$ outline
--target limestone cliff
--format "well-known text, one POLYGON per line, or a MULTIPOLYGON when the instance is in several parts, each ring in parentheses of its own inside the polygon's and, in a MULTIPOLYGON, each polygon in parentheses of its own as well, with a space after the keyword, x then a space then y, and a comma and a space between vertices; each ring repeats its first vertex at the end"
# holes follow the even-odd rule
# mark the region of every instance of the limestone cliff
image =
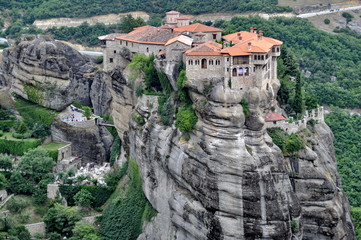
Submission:
POLYGON ((10 87, 10 91, 15 93, 25 98, 49 108, 57 110, 61 110, 70 104, 75 101, 90 105, 90 89, 93 79, 94 65, 89 57, 82 55, 77 51, 65 44, 47 37, 40 37, 30 41, 24 41, 20 43, 15 47, 11 49, 5 49, 3 53, 3 58, 2 75, 10 87))
MULTIPOLYGON (((157 96, 144 96, 137 98, 134 94, 134 83, 128 79, 129 73, 126 60, 121 68, 105 74, 113 100, 111 104, 112 113, 127 156, 136 159, 139 164, 144 182, 144 192, 153 206, 159 213, 145 228, 139 239, 354 239, 354 232, 350 217, 349 204, 340 187, 340 183, 336 168, 332 133, 324 123, 318 124, 312 129, 313 134, 308 140, 308 146, 293 158, 285 157, 266 132, 264 125, 264 113, 275 103, 273 92, 263 92, 256 88, 251 89, 241 95, 223 90, 223 82, 216 79, 205 79, 200 83, 188 82, 191 97, 198 115, 197 129, 190 135, 189 141, 182 140, 180 131, 173 126, 169 127, 161 125, 157 110, 157 96), (250 113, 246 117, 239 102, 241 96, 249 102, 250 113), (140 124, 130 117, 132 112, 144 118, 145 124, 140 124), (212 91, 205 91, 211 82, 213 87, 212 91)), ((276 80, 273 85, 275 93, 279 85, 276 80)))

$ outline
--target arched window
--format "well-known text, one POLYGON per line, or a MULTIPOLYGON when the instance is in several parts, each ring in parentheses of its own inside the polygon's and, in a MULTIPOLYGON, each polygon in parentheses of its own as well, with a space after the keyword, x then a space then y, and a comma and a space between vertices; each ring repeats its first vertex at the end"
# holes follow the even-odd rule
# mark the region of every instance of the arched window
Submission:
POLYGON ((232 72, 232 76, 235 76, 233 77, 237 76, 237 69, 235 68, 233 68, 232 72))
POLYGON ((195 65, 199 65, 200 63, 200 61, 199 60, 195 60, 195 65))
POLYGON ((243 72, 243 68, 239 68, 238 71, 238 76, 243 76, 244 70, 243 72))
POLYGON ((189 60, 188 63, 188 65, 193 65, 193 60, 189 60))
POLYGON ((207 67, 207 60, 206 59, 202 59, 201 62, 201 67, 202 69, 206 69, 207 67))
POLYGON ((216 60, 216 65, 220 65, 220 60, 216 60))
POLYGON ((209 60, 209 65, 213 65, 214 64, 213 60, 209 60))
POLYGON ((244 72, 245 76, 249 76, 249 69, 250 68, 246 67, 244 72))
POLYGON ((147 46, 146 50, 147 54, 149 52, 149 48, 147 46))

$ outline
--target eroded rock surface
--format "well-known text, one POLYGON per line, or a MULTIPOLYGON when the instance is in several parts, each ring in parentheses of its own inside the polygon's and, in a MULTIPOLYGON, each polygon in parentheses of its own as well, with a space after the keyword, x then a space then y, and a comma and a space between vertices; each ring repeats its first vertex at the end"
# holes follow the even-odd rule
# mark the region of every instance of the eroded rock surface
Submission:
MULTIPOLYGON (((217 79, 206 79, 201 83, 187 82, 198 117, 197 129, 190 135, 189 141, 182 140, 180 131, 174 126, 163 126, 157 113, 157 96, 149 96, 135 97, 126 64, 119 69, 106 74, 111 82, 112 111, 116 126, 123 140, 123 145, 127 156, 136 159, 139 164, 144 182, 144 192, 153 206, 159 213, 145 228, 139 239, 354 239, 354 232, 350 217, 349 204, 340 187, 340 183, 336 168, 332 133, 324 123, 316 125, 307 147, 293 158, 285 157, 266 132, 264 125, 264 114, 275 104, 274 95, 269 92, 263 92, 256 88, 251 89, 241 95, 222 89, 222 81, 217 79), (244 97, 249 103, 250 113, 246 117, 239 102, 244 97), (130 117, 132 113, 143 117, 145 124, 139 124, 130 117), (206 91, 206 86, 210 81, 214 87, 212 91, 206 91)), ((280 83, 276 80, 272 85, 276 93, 280 83)))
POLYGON ((81 54, 77 51, 65 44, 47 37, 40 37, 30 41, 23 41, 14 48, 4 50, 3 55, 3 76, 10 87, 10 91, 15 93, 25 98, 49 108, 57 110, 61 110, 70 104, 75 101, 90 105, 90 90, 94 75, 94 64, 90 58, 81 54))

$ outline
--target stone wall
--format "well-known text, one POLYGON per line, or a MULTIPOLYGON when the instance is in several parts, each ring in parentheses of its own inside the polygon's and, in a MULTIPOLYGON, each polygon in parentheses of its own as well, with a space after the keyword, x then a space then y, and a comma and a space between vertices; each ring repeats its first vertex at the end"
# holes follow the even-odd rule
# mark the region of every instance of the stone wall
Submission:
POLYGON ((72 157, 71 156, 71 144, 69 144, 67 145, 62 147, 58 149, 58 159, 56 160, 60 161, 66 158, 72 157))
POLYGON ((38 222, 40 223, 29 224, 25 225, 25 227, 29 232, 33 237, 36 233, 45 234, 46 232, 46 226, 44 222, 38 222))
POLYGON ((47 198, 51 200, 55 200, 58 195, 60 196, 59 185, 57 184, 48 184, 47 187, 47 198))
POLYGON ((314 120, 318 123, 323 123, 324 121, 324 110, 322 106, 318 108, 306 111, 303 119, 292 122, 289 122, 289 120, 286 120, 274 122, 266 122, 265 125, 266 128, 280 128, 282 129, 289 134, 297 133, 298 132, 306 128, 307 127, 307 123, 310 119, 314 120))

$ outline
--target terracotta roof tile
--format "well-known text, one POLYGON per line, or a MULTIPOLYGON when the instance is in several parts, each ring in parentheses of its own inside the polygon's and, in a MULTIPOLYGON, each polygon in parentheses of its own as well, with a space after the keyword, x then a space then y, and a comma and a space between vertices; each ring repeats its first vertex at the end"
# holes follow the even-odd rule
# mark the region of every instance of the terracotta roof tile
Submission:
POLYGON ((119 37, 117 37, 117 39, 122 40, 139 43, 154 44, 164 45, 168 40, 177 36, 181 34, 179 32, 175 32, 170 28, 159 27, 159 28, 151 26, 144 26, 142 27, 136 28, 131 32, 123 36, 119 37))
POLYGON ((193 24, 177 28, 174 29, 174 31, 181 32, 190 32, 194 33, 199 32, 222 32, 222 30, 217 28, 212 27, 204 25, 205 24, 196 23, 194 24, 193 24))
POLYGON ((190 46, 191 46, 191 45, 193 41, 193 39, 183 35, 178 35, 180 36, 177 36, 167 41, 166 45, 165 43, 166 46, 178 41, 190 46))
POLYGON ((212 41, 208 41, 204 43, 186 51, 185 54, 188 56, 222 56, 221 50, 222 46, 222 45, 212 41))
POLYGON ((279 121, 285 120, 287 119, 280 114, 278 113, 269 113, 266 118, 265 120, 266 122, 270 122, 279 121))
POLYGON ((172 11, 167 12, 166 14, 169 15, 173 15, 180 14, 180 12, 172 10, 172 11))

